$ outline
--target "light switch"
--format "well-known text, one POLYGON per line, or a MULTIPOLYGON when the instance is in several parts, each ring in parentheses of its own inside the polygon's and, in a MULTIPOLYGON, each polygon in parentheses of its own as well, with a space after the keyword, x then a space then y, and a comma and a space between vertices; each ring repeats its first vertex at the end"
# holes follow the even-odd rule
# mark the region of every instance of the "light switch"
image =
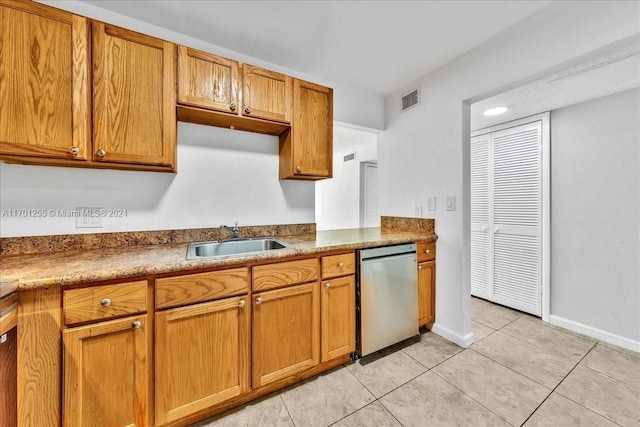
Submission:
POLYGON ((414 209, 414 215, 416 218, 420 218, 422 217, 423 207, 424 206, 416 205, 414 209))
POLYGON ((429 211, 433 211, 437 209, 437 197, 433 196, 435 197, 429 197, 428 200, 428 209, 429 211))
POLYGON ((448 211, 455 211, 455 196, 447 196, 446 199, 446 205, 445 209, 448 211))

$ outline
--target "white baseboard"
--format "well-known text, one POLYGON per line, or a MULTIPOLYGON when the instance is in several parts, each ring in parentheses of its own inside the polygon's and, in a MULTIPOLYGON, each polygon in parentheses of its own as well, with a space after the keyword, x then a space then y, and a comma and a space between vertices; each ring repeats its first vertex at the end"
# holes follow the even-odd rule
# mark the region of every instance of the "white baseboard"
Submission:
POLYGON ((435 323, 432 328, 431 331, 456 344, 461 347, 466 348, 470 346, 475 340, 473 332, 469 332, 469 333, 463 336, 454 332, 447 328, 443 327, 439 324, 435 323))
POLYGON ((599 340, 625 348, 633 351, 640 352, 640 341, 637 341, 611 333, 600 329, 567 319, 554 315, 550 315, 549 322, 553 325, 559 326, 575 332, 580 333, 599 340))

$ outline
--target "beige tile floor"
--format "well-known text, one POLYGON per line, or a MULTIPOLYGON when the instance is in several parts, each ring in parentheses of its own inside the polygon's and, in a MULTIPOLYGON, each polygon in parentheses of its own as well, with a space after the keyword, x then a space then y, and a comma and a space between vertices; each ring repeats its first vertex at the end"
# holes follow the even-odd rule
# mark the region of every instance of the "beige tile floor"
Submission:
POLYGON ((331 371, 287 389, 200 423, 197 427, 240 426, 252 427, 377 426, 527 426, 640 426, 640 355, 542 322, 536 318, 480 299, 472 298, 472 327, 477 340, 469 349, 463 349, 432 333, 426 332, 419 337, 331 371))

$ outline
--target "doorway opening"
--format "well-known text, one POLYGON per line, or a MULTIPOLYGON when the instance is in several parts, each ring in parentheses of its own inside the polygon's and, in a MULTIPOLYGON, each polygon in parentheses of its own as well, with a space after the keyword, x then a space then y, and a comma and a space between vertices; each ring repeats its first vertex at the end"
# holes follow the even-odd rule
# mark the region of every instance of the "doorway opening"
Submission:
POLYGON ((375 131, 340 123, 334 121, 334 130, 333 143, 334 148, 333 161, 333 178, 315 182, 315 221, 317 230, 356 228, 368 226, 373 227, 379 226, 380 216, 377 207, 377 181, 376 176, 378 135, 375 131))

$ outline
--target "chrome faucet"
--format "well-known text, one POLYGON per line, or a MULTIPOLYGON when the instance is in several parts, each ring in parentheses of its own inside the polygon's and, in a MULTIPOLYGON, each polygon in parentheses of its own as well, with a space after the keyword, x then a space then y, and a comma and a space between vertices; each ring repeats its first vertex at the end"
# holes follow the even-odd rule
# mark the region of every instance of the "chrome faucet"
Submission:
POLYGON ((232 228, 225 225, 221 225, 220 228, 223 229, 224 229, 232 234, 232 238, 234 239, 238 239, 239 237, 239 230, 238 223, 236 220, 234 227, 232 228))

